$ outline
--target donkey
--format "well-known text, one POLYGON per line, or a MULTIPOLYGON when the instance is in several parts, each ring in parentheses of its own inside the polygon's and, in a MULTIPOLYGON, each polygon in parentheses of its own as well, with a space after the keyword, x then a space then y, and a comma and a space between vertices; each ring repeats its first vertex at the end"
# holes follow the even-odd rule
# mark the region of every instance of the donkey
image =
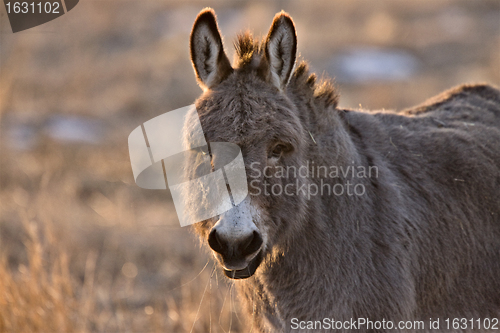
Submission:
POLYGON ((276 15, 266 37, 260 43, 248 32, 240 35, 235 43, 235 62, 231 64, 224 50, 214 11, 208 8, 197 15, 190 37, 190 54, 197 80, 204 93, 195 101, 196 109, 186 117, 185 130, 199 117, 207 142, 230 142, 241 147, 250 192, 245 200, 225 213, 194 225, 194 230, 208 246, 228 278, 233 279, 251 318, 252 331, 269 332, 351 330, 362 332, 444 330, 467 331, 482 325, 484 320, 500 317, 500 91, 488 85, 464 85, 445 92, 422 105, 400 112, 375 112, 337 108, 338 94, 330 78, 319 79, 309 72, 306 62, 296 60, 297 43, 294 23, 288 14, 281 12, 276 15), (458 327, 450 322, 455 318, 467 318, 458 327))

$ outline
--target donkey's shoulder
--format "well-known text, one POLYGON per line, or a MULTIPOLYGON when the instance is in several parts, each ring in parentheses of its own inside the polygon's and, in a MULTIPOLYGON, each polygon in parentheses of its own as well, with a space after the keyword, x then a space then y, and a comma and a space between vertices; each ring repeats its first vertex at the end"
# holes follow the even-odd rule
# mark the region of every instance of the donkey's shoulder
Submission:
POLYGON ((443 110, 463 109, 466 105, 468 109, 487 110, 495 110, 499 112, 498 116, 500 117, 500 91, 499 89, 488 84, 463 84, 445 91, 440 94, 429 99, 423 103, 408 109, 402 110, 400 114, 413 115, 419 115, 431 112, 443 110))

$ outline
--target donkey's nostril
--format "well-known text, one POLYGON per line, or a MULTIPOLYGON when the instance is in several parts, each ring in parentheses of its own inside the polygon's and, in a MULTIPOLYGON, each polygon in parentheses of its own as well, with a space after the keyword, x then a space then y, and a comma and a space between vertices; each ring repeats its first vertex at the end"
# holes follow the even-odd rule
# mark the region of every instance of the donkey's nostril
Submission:
POLYGON ((215 227, 210 233, 208 239, 208 243, 209 245, 215 252, 222 253, 227 246, 227 244, 222 240, 220 238, 217 233, 215 227))
POLYGON ((240 246, 241 253, 244 255, 248 255, 253 253, 260 249, 261 246, 263 242, 262 238, 258 232, 257 231, 253 231, 253 233, 245 239, 242 242, 240 246))

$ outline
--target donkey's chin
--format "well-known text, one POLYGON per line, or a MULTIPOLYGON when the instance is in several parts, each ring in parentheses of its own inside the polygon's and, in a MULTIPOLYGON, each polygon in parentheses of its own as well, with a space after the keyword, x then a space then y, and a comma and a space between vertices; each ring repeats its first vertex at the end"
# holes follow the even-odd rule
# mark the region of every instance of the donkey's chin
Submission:
POLYGON ((250 260, 247 266, 241 269, 229 269, 223 266, 223 269, 226 276, 232 279, 245 279, 251 277, 256 271, 262 261, 263 256, 261 250, 252 260, 250 260))

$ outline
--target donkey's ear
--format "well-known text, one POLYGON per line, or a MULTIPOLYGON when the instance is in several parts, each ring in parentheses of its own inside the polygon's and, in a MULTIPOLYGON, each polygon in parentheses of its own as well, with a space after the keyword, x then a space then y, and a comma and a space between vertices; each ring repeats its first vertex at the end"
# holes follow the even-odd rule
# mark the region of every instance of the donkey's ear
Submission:
POLYGON ((216 20, 215 12, 210 8, 206 8, 199 13, 193 26, 190 38, 190 47, 191 59, 200 87, 205 90, 210 88, 221 82, 231 74, 233 70, 227 57, 224 51, 221 37, 216 20))
POLYGON ((270 80, 279 90, 283 90, 289 80, 295 63, 297 46, 297 39, 294 24, 290 16, 286 13, 282 11, 275 16, 269 32, 266 39, 265 50, 265 55, 267 59, 269 67, 270 80))

